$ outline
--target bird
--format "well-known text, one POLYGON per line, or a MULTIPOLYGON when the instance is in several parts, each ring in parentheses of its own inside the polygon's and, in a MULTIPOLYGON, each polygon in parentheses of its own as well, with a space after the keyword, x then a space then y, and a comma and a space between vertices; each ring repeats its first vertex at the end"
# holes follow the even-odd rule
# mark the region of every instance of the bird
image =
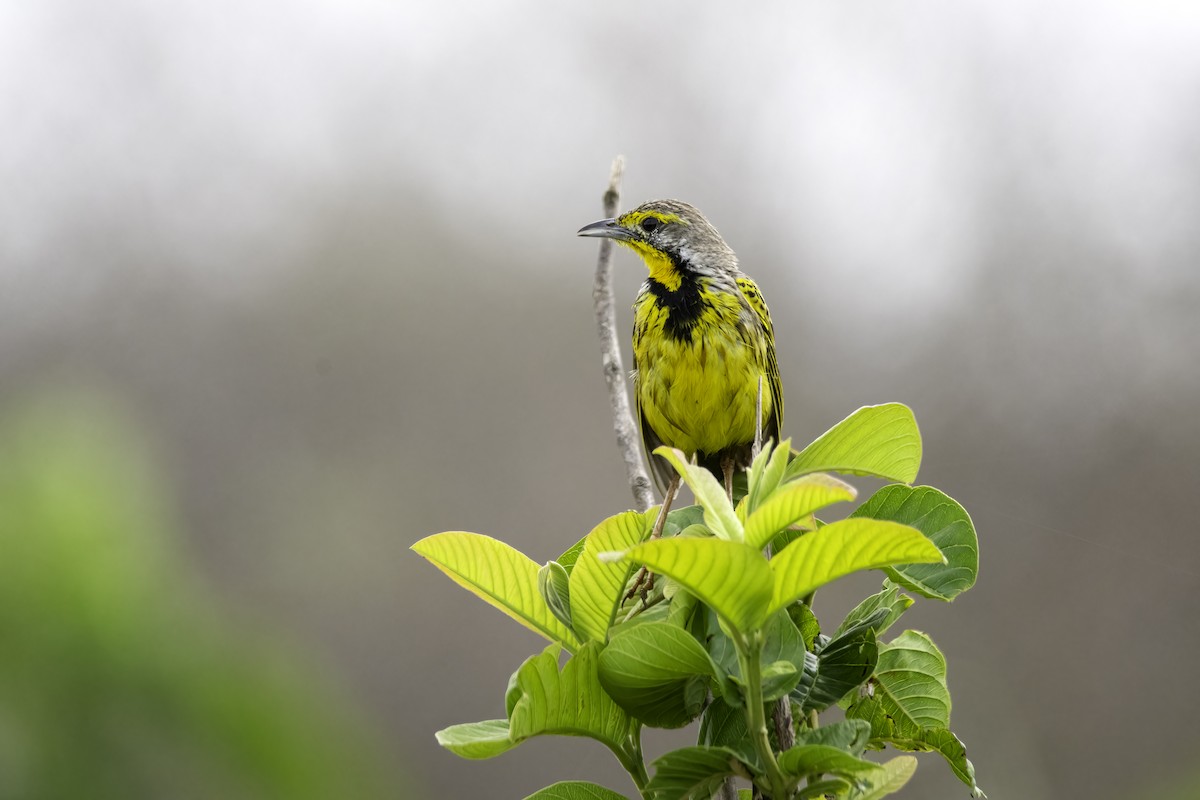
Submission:
MULTIPOLYGON (((616 217, 588 224, 578 231, 578 236, 608 238, 638 253, 650 272, 635 298, 633 334, 634 394, 643 443, 649 454, 662 444, 677 449, 715 474, 720 471, 731 500, 733 471, 749 465, 756 436, 778 442, 783 420, 783 392, 776 358, 773 324, 761 290, 741 269, 735 253, 699 209, 680 200, 653 200, 616 217)), ((662 523, 679 488, 679 477, 664 457, 650 455, 651 468, 664 499, 654 534, 661 535, 662 523)))

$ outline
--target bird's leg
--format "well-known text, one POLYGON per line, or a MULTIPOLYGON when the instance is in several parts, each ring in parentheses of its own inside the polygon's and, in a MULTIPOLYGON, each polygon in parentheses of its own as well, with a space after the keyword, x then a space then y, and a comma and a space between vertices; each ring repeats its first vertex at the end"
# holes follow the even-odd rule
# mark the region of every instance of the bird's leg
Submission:
MULTIPOLYGON (((660 538, 664 529, 667 516, 680 487, 680 475, 674 475, 665 493, 663 502, 650 537, 651 540, 660 538)), ((644 603, 647 594, 653 587, 653 576, 644 565, 640 570, 632 587, 623 599, 627 600, 640 593, 644 603)))
POLYGON ((677 474, 672 479, 665 493, 663 503, 650 538, 655 539, 660 538, 664 528, 667 515, 680 488, 681 477, 677 474))
POLYGON ((723 472, 725 489, 730 500, 732 502, 733 479, 734 471, 734 459, 732 455, 727 455, 721 458, 721 467, 723 472))

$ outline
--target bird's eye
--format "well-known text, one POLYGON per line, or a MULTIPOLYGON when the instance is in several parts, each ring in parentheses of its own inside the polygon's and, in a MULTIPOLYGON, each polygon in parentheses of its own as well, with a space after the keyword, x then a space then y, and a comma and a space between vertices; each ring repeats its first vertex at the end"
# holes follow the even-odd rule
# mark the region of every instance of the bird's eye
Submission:
POLYGON ((647 233, 651 233, 655 230, 659 228, 662 223, 660 219, 649 215, 640 222, 640 226, 643 231, 647 233))

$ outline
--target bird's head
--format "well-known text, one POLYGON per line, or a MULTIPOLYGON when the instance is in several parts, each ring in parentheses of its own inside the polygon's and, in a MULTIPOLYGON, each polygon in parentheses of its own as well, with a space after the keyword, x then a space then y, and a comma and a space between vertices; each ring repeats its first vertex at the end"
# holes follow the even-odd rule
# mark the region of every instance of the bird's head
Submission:
POLYGON ((679 273, 685 272, 712 277, 737 274, 737 260, 732 250, 700 211, 687 203, 675 200, 655 200, 643 204, 615 218, 602 220, 586 225, 578 231, 578 236, 609 238, 629 247, 639 253, 650 268, 651 277, 664 283, 678 285, 679 273))

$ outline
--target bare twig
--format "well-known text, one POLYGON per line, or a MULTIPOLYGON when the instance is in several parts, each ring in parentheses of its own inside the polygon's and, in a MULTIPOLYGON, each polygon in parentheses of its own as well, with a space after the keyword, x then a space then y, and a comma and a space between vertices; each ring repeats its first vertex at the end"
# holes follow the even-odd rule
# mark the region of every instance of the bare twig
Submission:
POLYGON ((793 717, 790 705, 790 700, 787 694, 777 700, 772 711, 772 715, 776 736, 780 751, 785 751, 793 747, 795 743, 793 724, 793 717))
MULTIPOLYGON (((593 299, 602 354, 602 368, 609 392, 618 446, 622 453, 629 482, 638 510, 645 511, 654 504, 654 495, 643 461, 637 427, 629 404, 626 385, 626 375, 622 365, 619 342, 616 333, 614 295, 611 282, 612 242, 608 239, 601 239, 593 292, 593 299)), ((619 156, 614 159, 608 187, 603 196, 604 213, 606 217, 615 217, 619 208, 621 179, 624 165, 623 157, 619 156)))

